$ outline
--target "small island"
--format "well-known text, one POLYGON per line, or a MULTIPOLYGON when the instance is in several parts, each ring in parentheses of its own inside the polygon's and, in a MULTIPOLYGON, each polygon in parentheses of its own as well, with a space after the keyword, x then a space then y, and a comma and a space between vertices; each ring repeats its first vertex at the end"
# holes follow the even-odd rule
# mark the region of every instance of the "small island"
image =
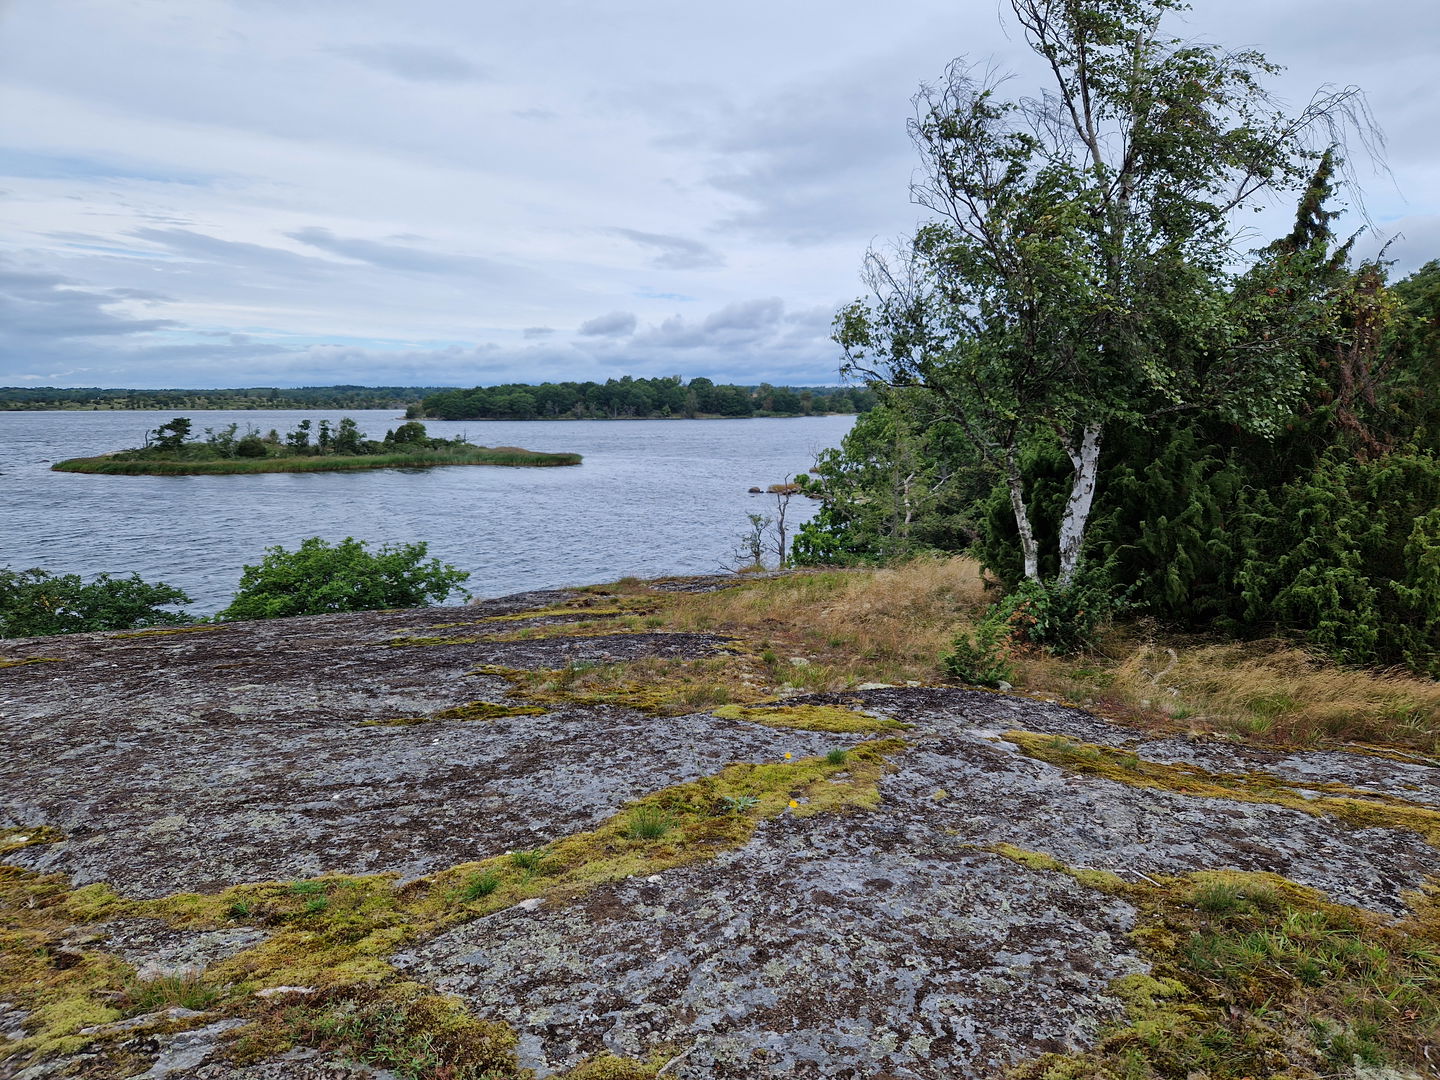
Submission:
POLYGON ((463 436, 448 439, 429 436, 423 424, 407 420, 378 440, 364 439, 354 419, 345 416, 333 428, 329 420, 305 420, 283 437, 275 429, 263 435, 252 426, 242 434, 234 423, 220 429, 205 429, 204 438, 190 439, 192 424, 188 418, 179 417, 147 433, 145 446, 96 456, 69 459, 52 465, 54 471, 126 475, 181 475, 321 471, 471 465, 534 467, 577 465, 583 460, 579 454, 537 452, 514 447, 483 447, 470 444, 463 436))

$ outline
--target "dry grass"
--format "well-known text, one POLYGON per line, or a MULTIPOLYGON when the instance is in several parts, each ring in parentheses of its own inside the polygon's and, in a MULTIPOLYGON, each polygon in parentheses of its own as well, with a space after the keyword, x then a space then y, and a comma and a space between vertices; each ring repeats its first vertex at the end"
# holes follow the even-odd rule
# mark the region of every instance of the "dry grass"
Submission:
POLYGON ((1398 670, 1376 671, 1341 667, 1317 658, 1285 642, 1265 641, 1242 643, 1135 647, 1110 669, 1111 690, 1176 721, 1257 741, 1299 745, 1348 742, 1390 745, 1432 753, 1440 750, 1440 683, 1398 670))
MULTIPOLYGON (((1209 731, 1261 744, 1308 747, 1352 743, 1440 755, 1440 683, 1401 672, 1342 668, 1283 641, 1226 642, 1147 633, 1135 624, 1111 627, 1094 653, 1064 659, 1034 650, 1015 655, 1015 686, 1038 695, 1074 702, 1126 723, 1168 731, 1209 731)), ((748 681, 770 689, 793 687, 817 692, 846 690, 862 683, 945 682, 939 658, 994 598, 976 562, 965 558, 927 558, 885 569, 809 572, 786 577, 739 582, 735 588, 705 594, 651 593, 656 608, 645 621, 646 628, 731 633, 749 646, 748 681)), ((631 595, 644 586, 629 580, 609 589, 631 595)), ((731 700, 745 701, 754 687, 748 685, 731 700)), ((715 673, 718 686, 730 683, 729 673, 715 673)))
POLYGON ((668 629, 729 632, 752 642, 778 682, 816 691, 838 691, 863 682, 937 681, 937 659, 953 638, 959 620, 978 613, 988 600, 978 565, 968 559, 926 559, 876 571, 830 571, 755 581, 736 588, 708 594, 680 594, 661 611, 668 629))

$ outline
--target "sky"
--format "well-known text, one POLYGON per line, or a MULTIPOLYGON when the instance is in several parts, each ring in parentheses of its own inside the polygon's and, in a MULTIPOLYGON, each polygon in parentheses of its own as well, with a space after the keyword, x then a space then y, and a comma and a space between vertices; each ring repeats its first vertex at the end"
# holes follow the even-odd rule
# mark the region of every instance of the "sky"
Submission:
MULTIPOLYGON (((923 217, 908 197, 917 158, 905 130, 916 90, 958 56, 1017 72, 1017 91, 1039 85, 1032 58, 993 0, 733 0, 725 5, 636 0, 0 0, 0 385, 138 387, 466 385, 664 375, 797 385, 838 383, 838 350, 828 335, 835 308, 864 292, 858 273, 865 250, 911 233, 923 217)), ((1287 69, 1269 85, 1296 109, 1321 85, 1360 85, 1388 142, 1384 171, 1357 160, 1364 210, 1341 224, 1368 228, 1361 251, 1389 242, 1396 277, 1440 256, 1440 7, 1431 0, 1391 0, 1364 8, 1350 0, 1199 0, 1172 28, 1178 36, 1260 49, 1287 69)), ((1256 234, 1288 224, 1292 200, 1255 217, 1256 234)))

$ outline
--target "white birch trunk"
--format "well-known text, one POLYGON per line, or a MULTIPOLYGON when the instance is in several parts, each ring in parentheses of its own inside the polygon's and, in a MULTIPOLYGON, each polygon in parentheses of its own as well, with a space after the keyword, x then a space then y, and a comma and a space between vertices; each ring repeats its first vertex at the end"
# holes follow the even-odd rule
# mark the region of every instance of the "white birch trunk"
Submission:
POLYGON ((1091 510, 1097 483, 1102 430, 1099 424, 1089 424, 1083 430, 1079 446, 1067 439, 1065 448, 1074 469, 1071 490, 1060 527, 1059 540, 1060 565, 1058 583, 1062 587, 1070 583, 1077 569, 1082 551, 1085 530, 1091 510))
POLYGON ((1006 477, 1012 509, 1016 522, 1023 555, 1025 578, 1029 580, 1039 581, 1038 552, 1024 497, 1024 487, 1016 450, 1012 447, 1006 451, 1005 465, 1006 477))

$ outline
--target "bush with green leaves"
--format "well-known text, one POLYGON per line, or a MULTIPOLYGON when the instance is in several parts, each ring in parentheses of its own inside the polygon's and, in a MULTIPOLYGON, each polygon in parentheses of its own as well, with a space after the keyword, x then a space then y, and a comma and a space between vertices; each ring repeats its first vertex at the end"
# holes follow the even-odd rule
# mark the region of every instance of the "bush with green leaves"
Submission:
POLYGON ((998 605, 991 605, 972 632, 959 634, 952 642, 952 651, 941 656, 941 665, 952 678, 978 686, 998 687, 1000 683, 1012 681, 1014 674, 1012 663, 1013 634, 998 605))
POLYGON ((1068 584, 1023 581, 997 605, 999 616, 1017 642, 1041 647, 1053 653, 1067 656, 1093 646, 1099 629, 1127 605, 1125 598, 1116 596, 1103 569, 1082 566, 1068 584))
POLYGON ((460 591, 469 574, 437 559, 424 560, 428 549, 425 543, 385 545, 372 552, 366 542, 347 537, 336 545, 316 536, 302 541, 298 550, 290 551, 280 546, 268 548, 260 564, 244 566, 239 588, 230 605, 218 614, 225 620, 272 618, 325 613, 415 607, 442 601, 453 592, 460 591))
POLYGON ((146 583, 137 574, 121 578, 101 573, 88 583, 78 575, 58 575, 36 568, 24 571, 0 570, 0 637, 29 637, 186 624, 194 620, 186 613, 169 609, 191 601, 184 592, 163 583, 146 583))

